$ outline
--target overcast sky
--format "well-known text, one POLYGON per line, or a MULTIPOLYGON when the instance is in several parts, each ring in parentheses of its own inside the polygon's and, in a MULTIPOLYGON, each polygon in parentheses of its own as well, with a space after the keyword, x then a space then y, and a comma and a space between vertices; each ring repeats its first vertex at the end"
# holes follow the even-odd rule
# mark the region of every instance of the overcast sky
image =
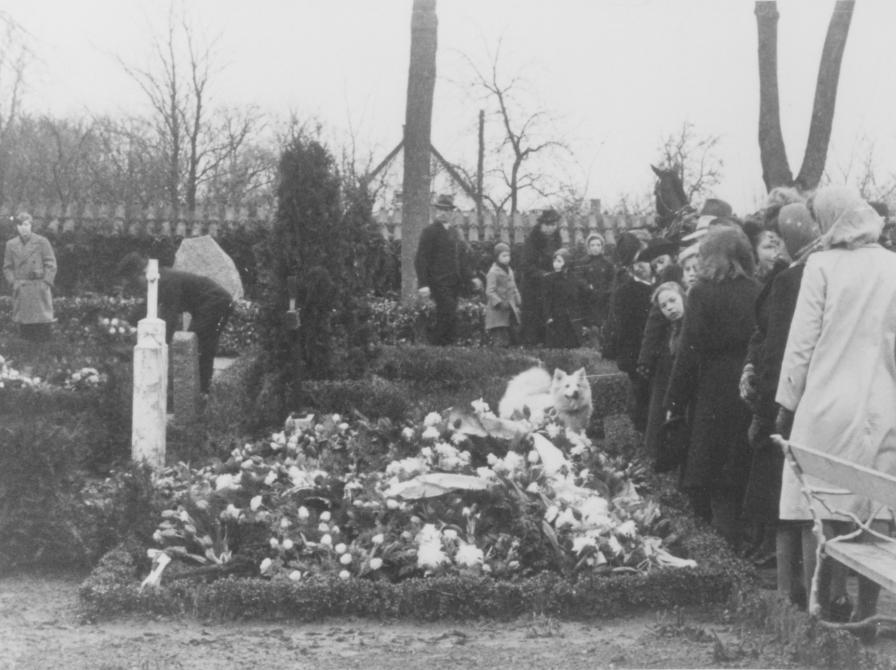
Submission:
MULTIPOLYGON (((609 205, 622 193, 642 193, 653 182, 648 163, 656 158, 659 139, 690 120, 701 134, 720 136, 725 179, 715 192, 743 213, 756 205, 763 194, 757 144, 758 86, 755 19, 752 0, 441 0, 438 4, 439 32, 438 75, 433 123, 433 143, 453 162, 475 165, 477 98, 468 84, 473 79, 468 59, 483 67, 501 39, 501 71, 524 78, 527 103, 552 112, 552 130, 574 150, 565 167, 569 180, 609 205)), ((347 138, 350 127, 363 150, 383 157, 399 139, 404 118, 412 0, 190 0, 184 4, 203 34, 215 39, 221 71, 214 80, 216 100, 232 104, 256 104, 275 115, 317 116, 335 138, 347 138)), ((163 0, 4 0, 3 8, 29 32, 36 58, 28 74, 27 108, 34 113, 73 114, 139 112, 147 107, 138 87, 125 75, 117 59, 138 65, 150 63, 150 34, 165 25, 168 3, 163 0)), ((881 179, 895 171, 896 134, 895 1, 858 0, 844 58, 829 168, 835 176, 846 170, 857 148, 873 142, 881 179)), ((807 132, 820 53, 833 2, 828 0, 780 0, 779 73, 783 128, 792 170, 798 171, 807 132)))

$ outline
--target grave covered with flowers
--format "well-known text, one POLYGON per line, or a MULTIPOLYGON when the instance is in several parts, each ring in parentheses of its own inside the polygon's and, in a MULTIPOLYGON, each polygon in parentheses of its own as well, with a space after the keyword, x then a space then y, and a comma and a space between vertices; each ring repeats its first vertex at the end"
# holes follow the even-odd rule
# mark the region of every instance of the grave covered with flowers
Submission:
MULTIPOLYGON (((566 429, 552 416, 532 416, 518 421, 500 420, 479 400, 468 410, 429 414, 420 425, 397 426, 387 421, 347 420, 338 415, 290 416, 282 431, 232 451, 227 460, 194 469, 183 463, 160 472, 154 484, 166 503, 150 546, 131 552, 127 570, 103 562, 81 592, 85 602, 98 612, 112 597, 118 610, 128 598, 170 611, 185 607, 183 598, 212 593, 237 591, 257 605, 258 593, 249 598, 246 590, 276 591, 270 606, 281 607, 286 589, 293 604, 310 601, 300 593, 325 592, 329 603, 336 593, 376 590, 378 603, 396 608, 392 587, 403 593, 432 585, 444 595, 461 584, 537 593, 530 580, 583 587, 602 581, 622 584, 631 577, 646 585, 669 578, 681 588, 681 574, 702 581, 716 569, 711 551, 702 557, 696 546, 707 541, 703 531, 682 528, 680 516, 668 513, 647 490, 646 473, 640 464, 605 454, 584 435, 566 429)), ((707 583, 722 597, 729 589, 712 576, 707 583)), ((368 603, 352 612, 371 613, 368 603)))

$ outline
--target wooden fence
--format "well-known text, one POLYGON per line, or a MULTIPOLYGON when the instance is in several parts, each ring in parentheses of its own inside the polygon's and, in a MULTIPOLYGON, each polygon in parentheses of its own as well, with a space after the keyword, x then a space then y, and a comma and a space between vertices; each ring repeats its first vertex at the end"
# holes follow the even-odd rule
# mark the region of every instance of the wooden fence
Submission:
MULTIPOLYGON (((189 237, 207 234, 214 236, 241 229, 250 230, 270 227, 275 213, 271 208, 226 207, 202 206, 190 215, 173 213, 165 207, 129 209, 122 205, 88 205, 77 208, 38 204, 30 207, 0 207, 0 217, 6 220, 18 211, 28 211, 35 218, 35 231, 48 230, 55 233, 88 231, 111 235, 150 236, 178 236, 189 237)), ((501 240, 510 243, 522 243, 536 221, 540 212, 519 213, 513 216, 485 214, 480 225, 475 212, 457 211, 454 215, 454 222, 463 237, 469 241, 501 240)), ((627 230, 649 228, 653 222, 653 215, 634 215, 593 212, 562 217, 558 227, 565 244, 581 242, 592 232, 601 232, 611 244, 615 242, 615 234, 627 230)), ((372 213, 386 239, 401 240, 401 209, 380 209, 372 213)))

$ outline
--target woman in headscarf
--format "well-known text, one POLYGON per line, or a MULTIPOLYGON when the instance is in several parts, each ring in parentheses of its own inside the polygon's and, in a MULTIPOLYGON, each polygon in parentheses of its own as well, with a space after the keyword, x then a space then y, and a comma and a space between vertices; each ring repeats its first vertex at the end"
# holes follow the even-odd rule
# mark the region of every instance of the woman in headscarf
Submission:
MULTIPOLYGON (((853 188, 831 187, 818 191, 811 204, 822 234, 807 260, 784 353, 776 399, 781 408, 775 425, 784 437, 849 461, 890 474, 896 474, 896 348, 896 257, 877 244, 884 222, 853 188)), ((779 512, 782 520, 808 520, 812 518, 793 470, 785 463, 779 512)), ((865 518, 874 511, 873 504, 861 495, 820 495, 830 509, 848 511, 865 518)), ((852 617, 858 621, 874 614, 879 586, 860 576, 858 604, 852 617)), ((803 559, 808 567, 814 565, 815 545, 811 532, 803 530, 803 559)), ((823 608, 829 603, 829 565, 823 568, 818 599, 823 608)), ((833 519, 822 504, 814 503, 815 512, 823 519, 833 519)), ((809 487, 832 488, 807 476, 809 487)), ((825 522, 827 533, 843 522, 825 522)))
POLYGON ((531 346, 544 343, 546 335, 545 327, 542 316, 544 310, 543 295, 545 277, 553 271, 553 255, 562 245, 558 224, 561 218, 558 212, 550 208, 541 213, 536 223, 525 240, 522 258, 520 291, 522 299, 521 312, 521 336, 524 344, 531 346))
POLYGON ((674 364, 665 403, 670 419, 684 416, 689 403, 693 402, 693 420, 682 485, 690 497, 697 515, 707 520, 736 548, 741 540, 740 512, 748 475, 750 459, 747 435, 750 418, 749 408, 739 399, 738 383, 749 340, 755 326, 754 305, 759 288, 753 278, 754 258, 748 239, 740 227, 732 222, 712 225, 700 244, 700 276, 689 292, 677 357, 674 364))

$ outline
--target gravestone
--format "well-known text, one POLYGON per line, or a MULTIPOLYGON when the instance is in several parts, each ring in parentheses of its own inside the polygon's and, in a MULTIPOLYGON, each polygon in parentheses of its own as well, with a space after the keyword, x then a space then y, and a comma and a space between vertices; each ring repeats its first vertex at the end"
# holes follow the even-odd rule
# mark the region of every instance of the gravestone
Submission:
POLYGON ((144 461, 154 468, 164 467, 166 448, 167 391, 168 369, 168 348, 165 338, 165 321, 159 318, 157 314, 159 272, 157 259, 149 259, 146 270, 147 286, 147 316, 138 322, 137 343, 134 349, 132 439, 132 460, 139 462, 144 461))
POLYGON ((215 281, 229 292, 234 300, 241 299, 245 293, 239 273, 233 260, 217 243, 211 236, 204 235, 196 237, 183 239, 176 253, 173 269, 184 271, 207 277, 215 281))

